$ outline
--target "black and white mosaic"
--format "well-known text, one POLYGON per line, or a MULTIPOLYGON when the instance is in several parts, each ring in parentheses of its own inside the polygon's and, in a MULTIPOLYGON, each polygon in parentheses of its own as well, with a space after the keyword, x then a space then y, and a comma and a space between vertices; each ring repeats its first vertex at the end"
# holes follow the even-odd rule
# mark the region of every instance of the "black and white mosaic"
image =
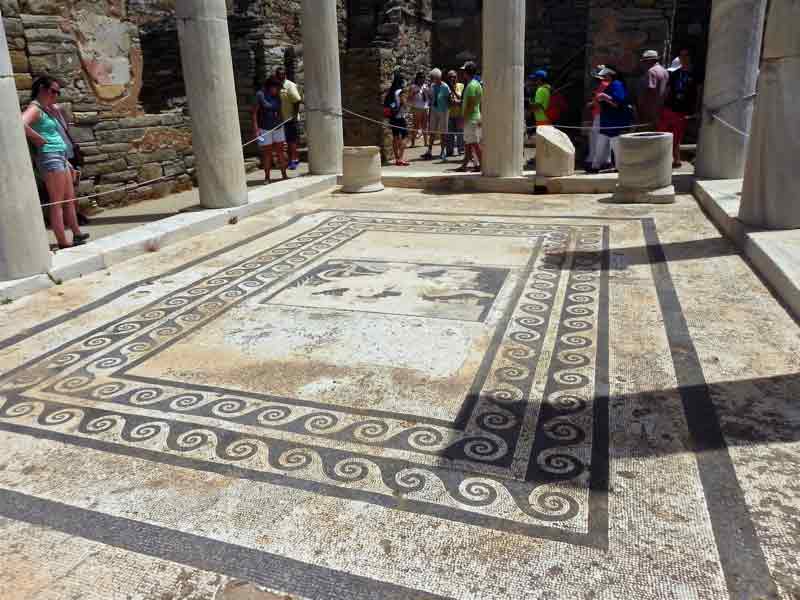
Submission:
POLYGON ((569 225, 473 218, 460 220, 337 213, 305 232, 180 289, 139 310, 107 323, 0 378, 0 421, 36 435, 173 464, 190 462, 193 467, 486 527, 600 547, 607 545, 605 494, 594 492, 607 477, 608 275, 603 251, 607 246, 607 228, 597 224, 569 225), (479 354, 451 418, 384 406, 358 407, 349 402, 276 393, 267 386, 256 391, 232 385, 196 384, 163 370, 169 351, 201 336, 245 305, 258 315, 258 308, 290 307, 298 311, 342 311, 421 320, 442 320, 482 328, 473 346, 479 354), (377 233, 385 237, 455 236, 488 240, 521 239, 528 249, 526 259, 503 265, 428 264, 389 257, 348 258, 349 247, 363 235, 377 233))

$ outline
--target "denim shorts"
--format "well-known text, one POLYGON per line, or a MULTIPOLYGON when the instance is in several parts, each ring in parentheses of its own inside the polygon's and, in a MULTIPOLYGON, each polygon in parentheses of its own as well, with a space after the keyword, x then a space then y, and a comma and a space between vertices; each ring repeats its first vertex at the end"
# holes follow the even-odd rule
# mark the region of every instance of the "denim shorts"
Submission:
POLYGON ((54 172, 66 172, 68 169, 68 164, 65 152, 53 152, 51 153, 38 153, 36 159, 37 167, 41 175, 54 172))

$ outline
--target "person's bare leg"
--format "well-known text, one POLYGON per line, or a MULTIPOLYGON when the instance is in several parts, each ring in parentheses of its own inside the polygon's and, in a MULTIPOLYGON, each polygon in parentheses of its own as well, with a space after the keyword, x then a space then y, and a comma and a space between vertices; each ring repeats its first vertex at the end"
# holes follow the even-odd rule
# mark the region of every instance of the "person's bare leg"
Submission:
POLYGON ((404 162, 404 155, 406 147, 406 139, 402 137, 398 137, 398 144, 399 160, 401 163, 404 162))
POLYGON ((261 159, 261 166, 265 173, 264 179, 268 184, 270 177, 270 172, 269 174, 268 164, 270 152, 269 151, 269 147, 260 147, 261 159))
POLYGON ((75 200, 75 194, 71 171, 67 171, 64 178, 65 184, 65 200, 73 200, 63 205, 64 209, 66 224, 70 229, 75 237, 82 235, 77 215, 77 203, 75 200))
POLYGON ((482 150, 480 145, 479 143, 474 145, 474 152, 476 159, 477 166, 476 167, 477 169, 481 169, 482 165, 482 150))
POLYGON ((464 158, 462 163, 459 169, 466 169, 472 159, 472 144, 466 144, 465 147, 464 158))
POLYGON ((272 146, 265 146, 263 157, 264 163, 265 177, 265 181, 267 184, 271 183, 272 157, 272 146))
POLYGON ((58 243, 60 247, 68 247, 71 245, 67 239, 64 224, 64 211, 62 203, 64 199, 64 172, 49 172, 44 177, 50 203, 54 203, 49 208, 50 224, 58 243))
POLYGON ((277 160, 282 176, 284 180, 288 179, 287 170, 288 162, 284 153, 283 148, 283 144, 275 144, 274 148, 277 155, 277 160))

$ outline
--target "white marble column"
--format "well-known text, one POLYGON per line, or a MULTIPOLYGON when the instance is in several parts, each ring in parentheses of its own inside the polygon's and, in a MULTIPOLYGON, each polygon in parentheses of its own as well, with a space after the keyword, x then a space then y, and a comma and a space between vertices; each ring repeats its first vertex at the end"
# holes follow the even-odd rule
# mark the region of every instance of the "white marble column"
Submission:
POLYGON ((771 229, 800 229, 800 176, 797 169, 800 164, 800 121, 797 102, 800 97, 800 36, 797 31, 800 20, 800 0, 771 0, 767 23, 756 105, 745 173, 739 219, 752 226, 771 229))
POLYGON ((482 107, 483 139, 483 175, 490 177, 522 177, 524 164, 524 91, 525 75, 524 71, 526 7, 526 0, 494 0, 484 4, 483 17, 483 56, 482 75, 484 83, 484 91, 482 107))
POLYGON ((51 256, 23 125, 5 32, 0 14, 0 149, 0 229, 0 282, 46 273, 51 267, 51 256))
POLYGON ((340 77, 339 40, 336 0, 302 0, 302 22, 306 117, 306 132, 308 137, 310 173, 316 175, 341 174, 343 149, 342 106, 340 77))
POLYGON ((697 150, 696 173, 698 177, 713 179, 732 179, 742 177, 747 151, 747 138, 738 134, 713 117, 714 113, 741 131, 750 132, 763 34, 763 28, 768 0, 713 0, 706 71, 700 136, 697 150))
POLYGON ((208 208, 222 208, 247 204, 247 187, 240 129, 238 104, 235 89, 230 41, 225 0, 177 0, 176 10, 184 79, 192 120, 192 137, 199 183, 201 205, 208 208))

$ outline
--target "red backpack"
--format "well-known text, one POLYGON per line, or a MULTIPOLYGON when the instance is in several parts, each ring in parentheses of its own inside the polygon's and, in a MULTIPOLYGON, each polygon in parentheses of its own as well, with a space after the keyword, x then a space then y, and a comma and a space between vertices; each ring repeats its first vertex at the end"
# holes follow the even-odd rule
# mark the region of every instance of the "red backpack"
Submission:
POLYGON ((562 92, 557 90, 552 92, 552 93, 548 109, 545 111, 550 122, 554 124, 560 119, 563 114, 567 112, 569 106, 566 98, 562 92))

